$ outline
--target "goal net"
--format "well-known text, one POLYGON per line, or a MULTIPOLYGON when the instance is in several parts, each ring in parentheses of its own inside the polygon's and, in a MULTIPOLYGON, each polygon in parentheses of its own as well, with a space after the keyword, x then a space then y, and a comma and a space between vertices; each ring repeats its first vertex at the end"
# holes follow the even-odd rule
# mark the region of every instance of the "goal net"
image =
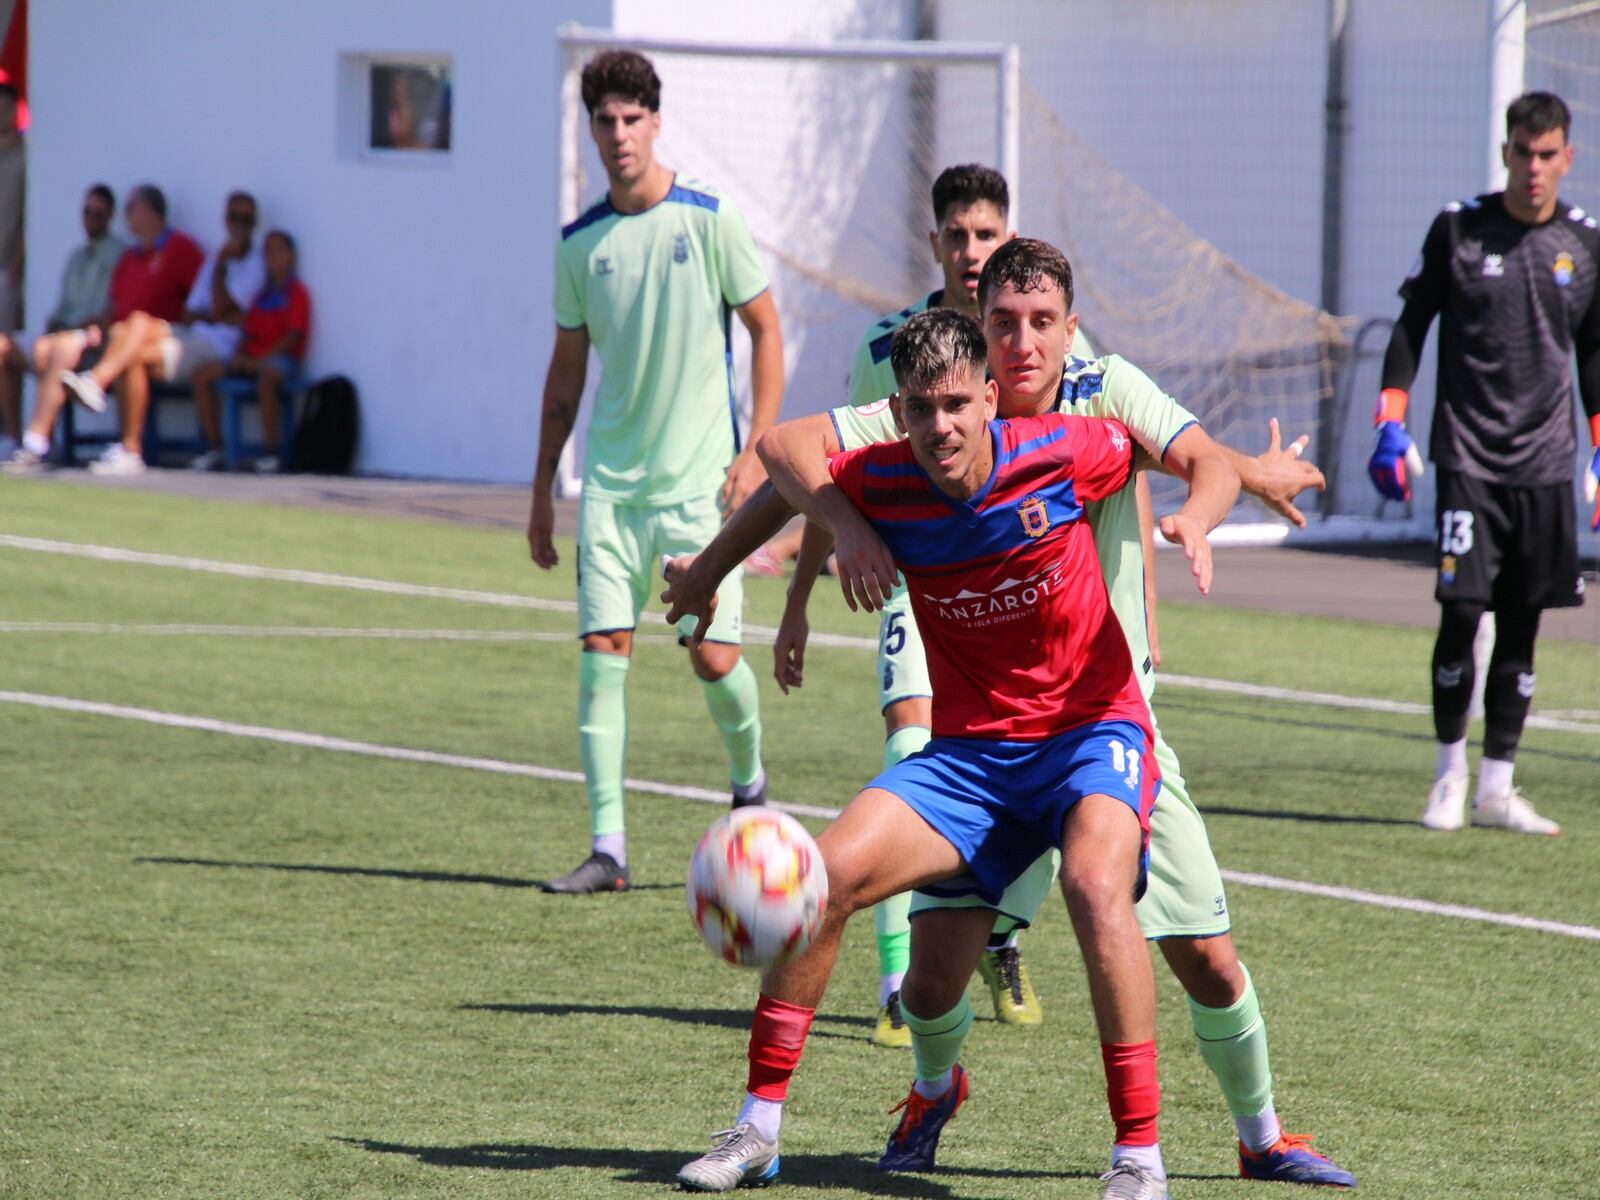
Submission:
MULTIPOLYGON (((1015 227, 1061 246, 1074 266, 1078 312, 1097 350, 1125 355, 1199 416, 1212 434, 1244 450, 1264 445, 1268 417, 1278 416, 1286 432, 1310 432, 1315 454, 1334 441, 1337 373, 1350 345, 1349 326, 1256 278, 1203 239, 1086 145, 1007 65, 1017 60, 1009 48, 951 43, 836 43, 805 52, 789 47, 720 47, 643 41, 627 43, 650 55, 663 82, 662 132, 656 153, 670 166, 725 189, 745 212, 770 274, 784 327, 788 375, 784 413, 794 417, 843 403, 852 356, 866 327, 938 286, 939 276, 928 241, 931 181, 946 165, 976 161, 1000 167, 1012 182, 1015 227)), ((561 35, 569 71, 563 102, 562 218, 569 221, 605 187, 576 89, 576 69, 602 45, 623 44, 607 34, 568 30, 561 35)), ((735 336, 736 375, 748 413, 748 340, 735 336)), ((1176 488, 1158 485, 1157 507, 1176 503, 1176 488)))

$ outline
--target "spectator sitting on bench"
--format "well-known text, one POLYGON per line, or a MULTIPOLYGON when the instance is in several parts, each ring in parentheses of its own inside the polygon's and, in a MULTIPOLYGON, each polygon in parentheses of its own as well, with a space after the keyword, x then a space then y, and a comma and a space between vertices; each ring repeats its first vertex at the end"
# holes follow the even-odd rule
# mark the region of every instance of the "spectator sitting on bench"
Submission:
POLYGON ((236 191, 229 195, 225 206, 226 239, 193 278, 179 316, 149 310, 136 312, 112 328, 103 356, 93 368, 64 376, 63 383, 92 408, 97 399, 103 406, 106 390, 117 384, 123 441, 90 469, 102 473, 136 473, 143 469, 142 440, 152 376, 173 384, 188 384, 198 366, 227 361, 238 345, 245 304, 260 290, 266 280, 263 260, 252 244, 258 206, 248 192, 236 191))
MULTIPOLYGON (((177 320, 204 255, 192 239, 166 225, 166 200, 155 185, 143 184, 132 190, 124 206, 124 218, 137 243, 123 250, 114 268, 109 287, 110 309, 88 329, 45 335, 51 357, 41 375, 34 412, 20 450, 5 467, 12 471, 38 471, 56 420, 69 398, 66 382, 71 372, 103 344, 102 329, 111 328, 140 311, 177 320)), ((91 469, 133 474, 145 468, 139 453, 141 428, 134 427, 131 456, 126 446, 113 443, 91 469)), ((103 390, 78 389, 76 397, 94 412, 105 411, 103 390)))
POLYGON ((257 472, 270 473, 280 469, 280 459, 275 452, 279 439, 279 386, 286 384, 292 388, 298 383, 309 332, 311 304, 309 294, 297 277, 297 251, 290 234, 274 229, 262 241, 268 281, 243 318, 241 348, 228 363, 209 362, 196 369, 192 381, 197 412, 210 448, 191 463, 196 470, 214 470, 223 462, 215 384, 225 375, 256 378, 264 452, 254 465, 257 472))
POLYGON ((125 247, 108 229, 116 210, 114 196, 109 186, 98 182, 89 188, 82 201, 81 220, 88 240, 73 251, 65 265, 58 302, 47 319, 44 335, 0 334, 0 460, 0 469, 23 470, 39 465, 49 448, 49 429, 28 436, 27 454, 19 454, 17 442, 23 436, 20 428, 22 375, 28 371, 43 376, 49 369, 74 369, 100 341, 102 331, 98 323, 106 316, 109 306, 109 287, 112 271, 125 247), (50 337, 66 331, 68 337, 50 337))

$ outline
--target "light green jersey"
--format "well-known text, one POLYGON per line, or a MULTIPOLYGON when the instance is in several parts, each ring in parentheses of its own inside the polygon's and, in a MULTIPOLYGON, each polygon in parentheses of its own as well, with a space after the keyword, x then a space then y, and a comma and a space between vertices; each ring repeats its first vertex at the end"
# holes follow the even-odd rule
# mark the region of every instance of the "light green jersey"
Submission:
POLYGON ((737 449, 737 420, 731 367, 730 310, 754 300, 769 284, 743 217, 724 195, 702 183, 677 178, 663 201, 638 214, 619 214, 606 197, 563 230, 556 257, 555 316, 560 328, 586 329, 602 365, 587 436, 584 493, 623 503, 669 505, 716 492, 737 449))
MULTIPOLYGON (((944 292, 942 287, 895 313, 885 315, 867 329, 856 353, 851 370, 849 405, 854 406, 867 406, 895 392, 897 388, 890 361, 890 355, 894 333, 912 316, 941 306, 944 292)), ((1095 357, 1092 347, 1080 324, 1068 352, 1078 358, 1089 360, 1095 357)))
MULTIPOLYGON (((1070 355, 1066 363, 1055 411, 1120 420, 1148 454, 1160 462, 1172 440, 1197 420, 1134 365, 1115 355, 1090 360, 1070 355)), ((1144 567, 1135 489, 1130 483, 1115 494, 1085 506, 1112 606, 1127 638, 1134 666, 1147 701, 1154 689, 1154 673, 1149 641, 1144 589, 1144 567)), ((841 407, 830 412, 841 448, 846 450, 901 437, 885 400, 863 408, 841 407)))

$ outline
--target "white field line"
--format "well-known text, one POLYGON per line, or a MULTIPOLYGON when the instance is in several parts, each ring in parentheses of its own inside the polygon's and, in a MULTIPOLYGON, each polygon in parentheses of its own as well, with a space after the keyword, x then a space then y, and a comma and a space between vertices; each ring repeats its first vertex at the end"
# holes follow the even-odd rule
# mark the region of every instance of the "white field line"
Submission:
MULTIPOLYGON (((461 768, 580 785, 584 777, 578 772, 484 757, 457 755, 364 742, 309 733, 28 692, 0 691, 0 701, 45 709, 109 717, 382 759, 461 768)), ((1231 882, 1404 911, 1499 925, 1590 940, 1600 940, 1600 928, 1544 920, 1536 918, 1246 872, 1222 870, 1223 877, 1231 882)), ((727 792, 628 778, 623 785, 633 791, 723 805, 728 802, 727 792)), ((794 814, 829 819, 839 816, 839 808, 774 802, 771 806, 794 814)))
MULTIPOLYGON (((207 636, 228 637, 360 639, 505 643, 518 642, 577 643, 575 633, 424 628, 266 626, 211 624, 8 621, 0 621, 0 633, 34 633, 92 635, 207 636)), ((677 638, 669 633, 636 635, 635 641, 675 643, 677 638)))
MULTIPOLYGON (((257 579, 568 613, 576 612, 575 602, 493 592, 451 588, 138 551, 100 545, 0 534, 0 547, 257 579)), ((1407 715, 1429 716, 1431 709, 1422 704, 1273 687, 1164 672, 1159 678, 1162 685, 1227 693, 1304 704, 1407 715)), ((1526 722, 1529 727, 1581 734, 1600 734, 1600 725, 1531 715, 1526 722)), ((877 650, 876 638, 812 632, 810 645, 877 650)), ((747 624, 744 631, 755 641, 770 644, 777 634, 774 628, 747 624)))

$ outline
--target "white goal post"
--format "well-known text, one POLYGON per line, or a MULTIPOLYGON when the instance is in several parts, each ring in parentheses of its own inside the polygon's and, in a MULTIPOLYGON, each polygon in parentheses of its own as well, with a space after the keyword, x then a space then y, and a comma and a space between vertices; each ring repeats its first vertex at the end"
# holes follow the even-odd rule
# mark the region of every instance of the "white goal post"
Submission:
MULTIPOLYGON (((1020 197, 1022 60, 1016 44, 879 40, 820 43, 741 42, 635 36, 569 24, 557 29, 560 100, 558 215, 563 226, 577 218, 584 204, 597 200, 600 188, 586 182, 585 112, 579 91, 583 64, 598 50, 623 47, 651 56, 667 83, 666 130, 679 128, 685 71, 671 79, 672 67, 684 63, 705 76, 716 62, 789 64, 797 68, 854 68, 862 90, 905 88, 916 69, 961 70, 964 94, 990 89, 978 107, 991 122, 974 151, 971 138, 959 143, 968 156, 993 163, 1009 183, 1013 229, 1020 197)), ((804 302, 791 294, 802 287, 832 293, 825 313, 803 308, 816 326, 826 329, 828 349, 801 356, 795 343, 789 347, 790 383, 819 394, 818 380, 833 366, 837 381, 828 389, 827 406, 841 401, 855 340, 871 320, 911 298, 892 283, 880 289, 864 286, 821 256, 795 249, 795 231, 763 220, 762 206, 746 184, 733 189, 770 268, 790 273, 775 293, 785 316, 786 342, 790 342, 791 317, 804 302)), ((896 175, 893 223, 905 228, 872 234, 879 243, 899 238, 898 256, 913 259, 918 236, 932 224, 920 220, 931 178, 903 186, 896 175)), ((574 438, 563 453, 558 485, 563 495, 575 496, 581 487, 574 438)), ((731 116, 747 95, 695 96, 696 114, 712 125, 711 105, 720 100, 731 116)), ((930 151, 938 132, 926 140, 906 137, 895 151, 907 157, 930 151)), ((825 83, 811 80, 812 94, 837 94, 846 76, 833 70, 825 83)), ((781 80, 774 80, 764 100, 781 100, 781 80)), ((715 129, 696 129, 702 144, 715 141, 715 129)), ((846 204, 837 213, 842 221, 851 218, 846 204)), ((819 175, 842 164, 818 165, 819 175)), ((945 118, 934 112, 923 119, 936 122, 945 118)), ((796 176, 806 183, 807 162, 796 176)), ((808 331, 795 327, 802 344, 808 331)))

